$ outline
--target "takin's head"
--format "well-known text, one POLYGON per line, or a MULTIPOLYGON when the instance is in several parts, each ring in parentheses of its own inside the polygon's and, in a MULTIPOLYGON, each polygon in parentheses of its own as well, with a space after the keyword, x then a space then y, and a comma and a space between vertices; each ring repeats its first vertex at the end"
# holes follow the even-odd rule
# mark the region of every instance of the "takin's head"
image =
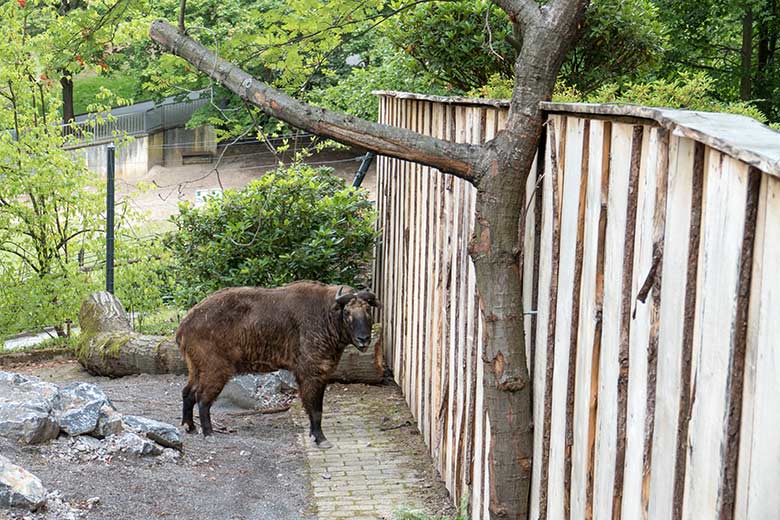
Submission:
POLYGON ((366 290, 362 290, 356 293, 351 292, 342 295, 342 289, 340 289, 336 296, 336 304, 341 312, 341 318, 343 322, 343 330, 345 331, 347 339, 359 350, 363 352, 367 349, 371 341, 373 320, 371 312, 371 307, 379 307, 379 303, 375 295, 371 292, 366 290))

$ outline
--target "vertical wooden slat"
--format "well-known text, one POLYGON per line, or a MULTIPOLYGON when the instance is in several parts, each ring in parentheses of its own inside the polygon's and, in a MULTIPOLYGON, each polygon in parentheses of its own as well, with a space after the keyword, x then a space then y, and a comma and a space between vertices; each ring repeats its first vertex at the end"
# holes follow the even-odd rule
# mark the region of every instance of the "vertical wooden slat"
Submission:
POLYGON ((587 186, 584 200, 586 205, 583 220, 582 258, 578 329, 576 334, 577 348, 573 419, 573 436, 571 482, 570 488, 571 504, 569 518, 576 519, 586 518, 586 510, 588 483, 593 479, 589 471, 589 463, 592 451, 592 436, 596 432, 590 432, 590 423, 595 416, 591 411, 592 403, 591 384, 592 372, 597 369, 598 357, 594 368, 593 361, 594 343, 596 339, 596 325, 600 317, 600 310, 597 306, 596 296, 599 244, 603 242, 599 223, 602 212, 602 171, 604 163, 609 161, 604 158, 605 125, 602 121, 590 121, 588 132, 590 148, 587 159, 587 186))
POLYGON ((693 356, 694 377, 691 392, 690 437, 696 440, 689 446, 683 507, 683 518, 716 518, 720 501, 719 493, 724 447, 728 371, 733 340, 732 330, 737 308, 739 270, 745 219, 745 204, 748 186, 747 166, 709 149, 706 154, 701 246, 699 257, 698 290, 694 331, 693 356))
POLYGON ((561 188, 559 228, 558 289, 556 299, 555 323, 553 331, 555 344, 553 361, 555 366, 551 389, 550 445, 547 513, 550 518, 560 518, 564 516, 565 498, 568 494, 564 484, 565 479, 567 388, 572 327, 572 312, 574 292, 582 166, 582 146, 584 134, 584 119, 569 117, 564 128, 560 130, 560 137, 566 144, 560 163, 561 188))
POLYGON ((642 499, 646 416, 648 405, 648 364, 650 329, 650 312, 653 300, 640 301, 640 294, 652 273, 654 242, 654 221, 656 205, 657 184, 659 173, 660 129, 645 127, 643 134, 641 165, 639 171, 634 242, 633 274, 628 294, 631 317, 628 345, 629 365, 627 387, 626 436, 622 505, 622 516, 626 518, 642 518, 645 514, 642 499))
POLYGON ((648 518, 671 518, 673 508, 674 476, 676 461, 677 430, 680 387, 680 366, 683 338, 685 297, 681 297, 681 288, 685 288, 688 259, 689 233, 691 226, 691 205, 693 186, 694 143, 689 139, 671 137, 669 141, 669 162, 666 189, 665 219, 669 224, 664 229, 662 262, 660 268, 662 275, 660 291, 661 306, 659 312, 656 392, 661 398, 655 404, 655 424, 652 440, 654 454, 651 461, 648 503, 648 518))
MULTIPOLYGON (((550 152, 545 153, 545 174, 542 180, 540 254, 539 265, 544 267, 539 270, 536 340, 537 347, 534 356, 534 376, 532 381, 534 398, 534 420, 535 428, 533 458, 532 477, 530 513, 532 519, 540 516, 542 488, 543 435, 545 419, 544 397, 546 384, 545 380, 547 363, 548 323, 550 311, 551 281, 551 271, 546 267, 551 265, 553 246, 553 210, 552 195, 553 185, 550 174, 551 168, 550 152)), ((547 131, 548 150, 550 146, 550 135, 552 131, 548 124, 547 131)))
POLYGON ((740 439, 739 472, 735 517, 741 519, 775 518, 780 510, 780 495, 777 491, 780 486, 780 444, 777 433, 780 428, 780 408, 777 404, 777 392, 780 387, 780 352, 777 347, 780 336, 780 322, 777 309, 780 305, 780 280, 776 267, 780 258, 780 190, 780 180, 764 175, 759 200, 753 260, 749 310, 742 429, 740 439))
POLYGON ((620 373, 621 312, 622 308, 624 262, 625 258, 626 221, 628 213, 629 190, 633 128, 629 125, 616 123, 612 125, 612 135, 604 261, 604 290, 600 353, 597 432, 596 436, 595 481, 593 504, 593 518, 612 518, 615 481, 618 417, 618 380, 620 373))
POLYGON ((688 439, 692 399, 692 383, 694 328, 698 296, 699 278, 699 257, 704 195, 705 147, 699 142, 694 144, 693 181, 689 238, 682 342, 680 352, 680 402, 678 409, 677 438, 673 503, 673 518, 677 520, 682 518, 687 466, 688 439))
POLYGON ((617 419, 616 454, 613 507, 613 518, 622 519, 622 494, 623 490, 626 453, 627 415, 628 409, 628 380, 630 365, 630 338, 632 298, 631 293, 631 285, 633 277, 635 241, 635 231, 638 197, 638 187, 644 130, 643 126, 636 124, 633 128, 628 200, 626 211, 624 251, 622 278, 622 289, 620 313, 620 338, 618 358, 619 364, 617 398, 617 419))
MULTIPOLYGON (((565 423, 564 446, 563 488, 563 516, 567 518, 571 517, 572 482, 574 439, 574 405, 578 363, 578 340, 583 266, 585 225, 586 221, 587 199, 590 147, 590 120, 584 120, 581 139, 581 150, 579 160, 579 183, 577 207, 577 229, 574 250, 574 264, 573 271, 569 350, 567 363, 565 423)), ((577 161, 571 160, 569 164, 574 165, 577 161)), ((574 145, 579 144, 575 141, 574 145)))

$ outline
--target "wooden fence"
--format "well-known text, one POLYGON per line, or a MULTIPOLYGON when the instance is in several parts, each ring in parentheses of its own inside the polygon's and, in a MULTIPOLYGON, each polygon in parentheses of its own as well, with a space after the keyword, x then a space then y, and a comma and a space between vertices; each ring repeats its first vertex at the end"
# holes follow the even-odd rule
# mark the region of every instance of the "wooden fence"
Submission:
MULTIPOLYGON (((527 347, 534 386, 535 447, 531 504, 532 518, 776 518, 780 509, 780 407, 773 401, 780 387, 780 134, 740 116, 629 107, 547 103, 548 127, 540 149, 544 161, 528 179, 522 262, 527 347)), ((385 353, 444 481, 456 502, 467 496, 473 519, 488 518, 490 425, 482 400, 482 328, 473 265, 466 250, 474 222, 475 190, 465 182, 418 165, 383 157, 379 160, 377 194, 382 241, 377 252, 374 287, 382 300, 385 353)), ((507 107, 504 103, 380 92, 380 122, 455 141, 481 143, 492 138, 505 122, 507 107)))

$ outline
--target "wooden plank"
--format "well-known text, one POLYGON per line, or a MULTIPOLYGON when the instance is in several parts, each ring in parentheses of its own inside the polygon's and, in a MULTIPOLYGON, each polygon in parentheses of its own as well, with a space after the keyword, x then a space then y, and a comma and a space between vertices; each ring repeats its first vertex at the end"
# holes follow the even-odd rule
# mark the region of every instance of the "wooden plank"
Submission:
POLYGON ((664 129, 646 127, 644 131, 638 187, 634 244, 634 254, 629 305, 633 308, 628 341, 629 369, 628 374, 626 435, 622 505, 623 518, 642 518, 646 516, 642 499, 643 495, 645 440, 645 430, 648 406, 648 376, 652 298, 641 301, 640 293, 652 275, 655 237, 655 214, 660 150, 661 146, 660 133, 664 129))
POLYGON ((674 481, 673 476, 675 472, 679 399, 669 397, 680 395, 681 360, 685 319, 685 298, 680 298, 680 289, 686 286, 689 252, 689 235, 691 227, 691 202, 693 198, 694 142, 687 138, 671 137, 669 147, 669 166, 667 186, 666 219, 671 225, 665 226, 663 257, 661 267, 662 277, 660 291, 659 330, 656 389, 658 395, 664 397, 655 404, 655 424, 652 441, 654 454, 650 468, 650 484, 648 510, 648 518, 671 518, 673 509, 674 481))
POLYGON ((748 320, 747 358, 742 429, 740 438, 739 473, 735 517, 741 519, 764 518, 774 518, 780 510, 780 495, 776 492, 780 485, 780 442, 776 433, 780 428, 780 409, 777 405, 777 390, 780 386, 780 353, 777 348, 777 340, 780 336, 780 322, 777 318, 777 310, 780 305, 780 279, 776 268, 780 252, 780 186, 780 180, 764 176, 760 195, 757 221, 750 296, 750 312, 748 320))
POLYGON ((564 516, 565 498, 568 494, 564 484, 565 476, 567 388, 570 367, 569 360, 572 332, 572 313, 575 279, 582 165, 584 129, 584 119, 572 117, 567 119, 565 127, 561 129, 560 138, 565 140, 566 144, 561 164, 560 233, 559 241, 558 288, 554 334, 554 368, 551 389, 550 445, 547 513, 550 518, 560 518, 564 516))
POLYGON ((459 338, 457 331, 459 319, 458 297, 459 293, 459 259, 460 249, 458 241, 460 230, 459 222, 462 211, 462 192, 463 186, 459 179, 453 179, 453 190, 452 219, 450 233, 452 238, 450 268, 449 331, 448 388, 449 392, 447 413, 450 426, 447 430, 446 457, 446 472, 443 476, 447 487, 451 492, 454 487, 454 463, 453 458, 454 454, 456 419, 455 411, 457 404, 457 364, 458 360, 457 353, 459 338))
POLYGON ((747 347, 748 319, 755 234, 762 174, 754 168, 749 168, 747 175, 747 195, 745 203, 745 215, 739 266, 736 309, 731 339, 732 349, 727 370, 726 393, 726 427, 724 433, 724 459, 721 469, 720 487, 718 491, 719 501, 719 518, 730 520, 734 518, 737 488, 739 445, 743 407, 743 396, 747 347))
POLYGON ((605 160, 603 156, 604 130, 604 123, 599 121, 589 121, 588 130, 589 151, 587 159, 587 184, 585 198, 586 205, 583 220, 581 288, 576 338, 577 342, 576 368, 573 413, 573 433, 571 481, 570 489, 571 503, 569 518, 578 519, 586 518, 587 491, 589 478, 589 463, 592 447, 589 438, 589 427, 592 416, 591 407, 596 404, 592 402, 591 383, 593 364, 593 347, 596 336, 596 327, 600 313, 596 300, 597 292, 597 275, 599 244, 604 237, 599 238, 602 190, 602 170, 605 160))
MULTIPOLYGON (((536 341, 537 348, 535 352, 533 385, 534 401, 534 422, 536 426, 534 438, 533 460, 532 475, 530 510, 531 518, 539 518, 541 502, 543 446, 542 437, 544 421, 544 399, 546 383, 545 381, 547 362, 548 324, 550 311, 550 298, 551 270, 542 267, 539 272, 536 341)), ((551 169, 550 152, 544 156, 545 166, 545 174, 542 181, 542 199, 540 249, 540 266, 550 266, 552 261, 553 241, 552 185, 550 173, 551 169)), ((548 125, 547 131, 549 143, 550 128, 548 125)))
POLYGON ((625 124, 613 124, 612 135, 604 269, 604 279, 603 322, 601 331, 598 402, 593 509, 593 518, 612 518, 617 443, 618 389, 621 326, 621 309, 623 290, 623 265, 625 257, 626 221, 627 216, 633 127, 625 124))
POLYGON ((481 314, 477 305, 476 313, 477 337, 477 356, 475 369, 476 373, 475 402, 475 424, 473 461, 474 466, 469 515, 474 520, 482 519, 482 498, 484 493, 485 467, 487 461, 485 455, 485 447, 486 439, 485 424, 484 397, 482 388, 484 375, 484 364, 481 359, 484 346, 482 334, 482 323, 481 314))
POLYGON ((630 367, 630 336, 632 299, 631 288, 633 276, 635 249, 635 230, 637 214, 639 177, 642 155, 642 144, 644 133, 644 127, 636 124, 633 128, 628 200, 626 212, 624 250, 622 278, 622 289, 620 315, 620 339, 618 357, 619 366, 617 396, 617 420, 616 453, 613 507, 613 518, 622 519, 622 499, 625 467, 628 401, 628 379, 630 367))
MULTIPOLYGON (((574 405, 577 376, 578 346, 578 340, 583 266, 585 225, 586 221, 588 178, 590 163, 590 120, 583 120, 582 129, 581 149, 579 161, 579 182, 577 208, 576 236, 574 250, 574 261, 572 287, 571 316, 569 328, 570 334, 569 350, 567 364, 565 423, 563 481, 563 516, 567 518, 571 516, 571 508, 574 435, 574 405)), ((571 160, 568 164, 577 164, 571 160)))
POLYGON ((697 284, 699 295, 697 299, 693 351, 694 380, 692 387, 692 403, 689 436, 696 441, 689 446, 682 517, 689 519, 714 518, 718 515, 720 477, 720 469, 723 461, 724 425, 728 370, 732 344, 732 329, 735 318, 742 237, 744 232, 745 204, 747 193, 747 166, 710 149, 706 152, 704 194, 702 218, 702 237, 697 284))
POLYGON ((537 160, 539 159, 537 154, 532 165, 526 182, 526 186, 523 227, 521 266, 523 281, 523 299, 525 342, 527 367, 530 375, 533 361, 533 334, 534 316, 536 311, 533 298, 535 283, 534 260, 537 216, 536 207, 537 160))

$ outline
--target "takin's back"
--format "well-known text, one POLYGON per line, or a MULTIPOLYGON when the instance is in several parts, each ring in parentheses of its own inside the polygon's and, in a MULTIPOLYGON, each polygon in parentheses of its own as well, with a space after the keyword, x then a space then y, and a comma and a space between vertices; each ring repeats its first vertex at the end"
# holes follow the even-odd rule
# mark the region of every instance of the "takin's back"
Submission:
POLYGON ((289 368, 299 356, 301 332, 336 333, 329 330, 329 316, 332 311, 338 286, 329 286, 318 282, 302 281, 271 289, 259 287, 239 287, 223 289, 214 293, 192 308, 182 321, 177 331, 176 340, 183 355, 187 358, 197 359, 200 364, 207 364, 213 356, 227 358, 237 371, 266 371, 278 368, 289 368))

